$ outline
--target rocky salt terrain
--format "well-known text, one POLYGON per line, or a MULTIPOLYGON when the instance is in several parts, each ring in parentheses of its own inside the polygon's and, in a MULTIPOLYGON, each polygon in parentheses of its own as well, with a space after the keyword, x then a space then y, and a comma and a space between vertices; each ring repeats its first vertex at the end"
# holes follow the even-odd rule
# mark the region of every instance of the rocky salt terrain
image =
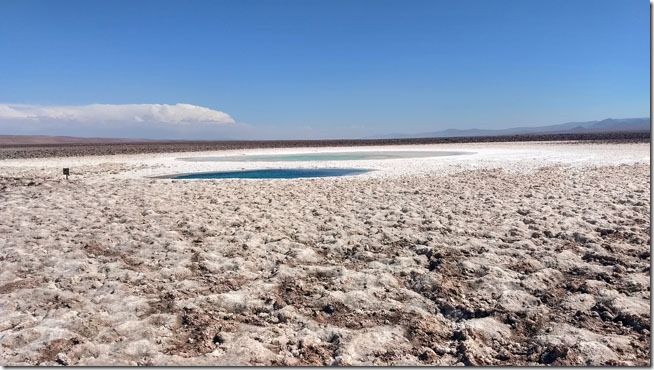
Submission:
MULTIPOLYGON (((648 144, 471 144, 460 148, 477 154, 427 160, 360 161, 375 172, 357 177, 266 181, 251 180, 189 181, 144 178, 185 169, 202 170, 227 164, 188 163, 154 155, 77 158, 70 181, 63 180, 59 172, 68 159, 0 161, 0 364, 6 365, 617 365, 650 366, 650 187, 648 144)), ((425 149, 451 150, 454 146, 431 146, 425 149)))

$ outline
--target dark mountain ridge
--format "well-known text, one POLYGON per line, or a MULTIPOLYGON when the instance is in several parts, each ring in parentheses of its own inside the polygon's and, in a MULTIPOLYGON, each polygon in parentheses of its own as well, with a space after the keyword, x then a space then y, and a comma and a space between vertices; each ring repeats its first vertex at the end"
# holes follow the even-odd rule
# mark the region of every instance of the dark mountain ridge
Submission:
POLYGON ((616 119, 610 118, 598 121, 576 122, 570 122, 561 124, 532 127, 518 127, 503 129, 448 129, 440 131, 411 134, 404 133, 400 133, 378 136, 374 138, 417 138, 440 137, 463 137, 486 136, 518 135, 531 134, 546 134, 585 133, 620 132, 631 132, 650 131, 651 126, 650 117, 643 118, 634 118, 616 119))

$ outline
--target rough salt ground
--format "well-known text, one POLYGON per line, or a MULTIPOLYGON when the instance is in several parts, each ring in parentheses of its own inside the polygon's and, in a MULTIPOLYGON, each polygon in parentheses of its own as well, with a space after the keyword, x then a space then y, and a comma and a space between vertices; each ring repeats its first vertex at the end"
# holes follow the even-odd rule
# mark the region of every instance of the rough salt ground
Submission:
MULTIPOLYGON (((650 283, 649 153, 647 145, 537 144, 464 145, 476 155, 423 160, 358 161, 337 166, 359 165, 382 170, 361 177, 283 181, 180 181, 143 179, 143 175, 233 169, 224 163, 199 164, 174 160, 180 155, 75 158, 71 181, 60 180, 58 172, 71 158, 3 162, 0 195, 0 341, 2 364, 316 364, 649 364, 650 283)), ((418 149, 452 149, 452 145, 412 147, 418 149)))

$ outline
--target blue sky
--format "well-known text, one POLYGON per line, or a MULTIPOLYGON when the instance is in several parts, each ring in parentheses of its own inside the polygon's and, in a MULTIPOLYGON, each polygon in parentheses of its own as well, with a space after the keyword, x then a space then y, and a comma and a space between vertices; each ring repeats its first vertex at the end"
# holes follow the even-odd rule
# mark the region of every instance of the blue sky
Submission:
POLYGON ((430 132, 448 128, 500 128, 603 119, 649 116, 649 2, 643 0, 451 1, 264 0, 198 1, 56 1, 0 0, 0 134, 64 134, 92 136, 208 138, 311 138, 364 137, 377 134, 430 132), (178 108, 178 102, 196 106, 178 108))

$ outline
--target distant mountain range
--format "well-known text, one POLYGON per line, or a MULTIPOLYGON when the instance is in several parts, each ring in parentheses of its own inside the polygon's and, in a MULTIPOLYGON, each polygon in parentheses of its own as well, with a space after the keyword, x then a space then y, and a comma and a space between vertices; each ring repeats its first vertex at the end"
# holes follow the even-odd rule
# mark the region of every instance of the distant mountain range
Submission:
POLYGON ((139 139, 107 138, 85 138, 81 137, 59 136, 35 135, 0 135, 0 145, 25 145, 48 144, 99 144, 120 143, 143 142, 149 140, 139 139))
POLYGON ((531 127, 520 127, 490 130, 486 129, 450 129, 439 131, 412 134, 404 133, 399 133, 369 137, 370 139, 377 138, 389 139, 390 138, 421 138, 444 137, 461 137, 484 136, 518 135, 531 134, 553 134, 576 133, 598 133, 603 132, 650 131, 650 118, 645 118, 605 119, 600 121, 572 122, 554 125, 531 127))
MULTIPOLYGON (((575 122, 554 125, 533 127, 519 127, 493 130, 483 129, 468 129, 464 130, 450 129, 439 131, 413 134, 405 133, 399 133, 367 137, 366 139, 424 138, 474 137, 485 136, 504 136, 534 134, 564 134, 587 133, 620 132, 650 132, 650 118, 637 118, 615 119, 611 118, 599 121, 575 122)), ((188 140, 159 140, 112 138, 92 138, 61 136, 31 135, 0 135, 0 145, 27 145, 60 144, 99 144, 122 143, 165 142, 182 142, 188 140)))

